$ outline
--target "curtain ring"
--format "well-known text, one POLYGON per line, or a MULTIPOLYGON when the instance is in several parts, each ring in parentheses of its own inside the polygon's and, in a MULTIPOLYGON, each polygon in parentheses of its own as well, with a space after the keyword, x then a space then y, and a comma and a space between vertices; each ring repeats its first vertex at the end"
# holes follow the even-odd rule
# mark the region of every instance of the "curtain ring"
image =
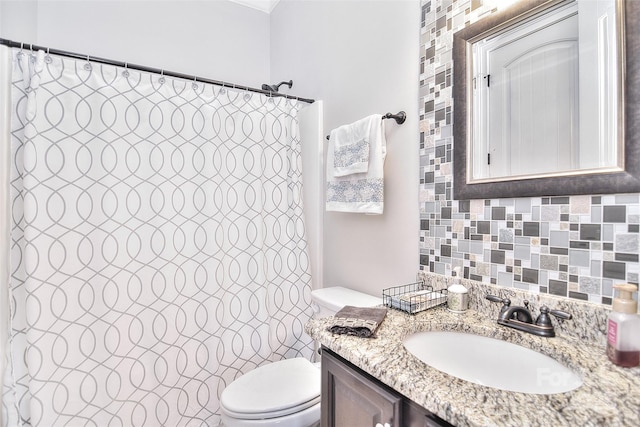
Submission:
POLYGON ((29 60, 31 63, 35 63, 36 61, 36 57, 33 50, 33 44, 29 44, 29 49, 30 51, 29 56, 29 60))
POLYGON ((122 72, 123 77, 127 78, 129 77, 128 64, 126 61, 124 64, 125 71, 124 69, 123 74, 122 72))
POLYGON ((162 68, 161 70, 161 77, 159 78, 159 82, 160 84, 164 84, 165 82, 164 74, 164 70, 162 68))
POLYGON ((86 60, 87 62, 84 67, 86 69, 84 70, 90 71, 92 68, 92 66, 90 62, 90 57, 91 56, 87 55, 86 60))
POLYGON ((194 79, 192 84, 192 88, 195 90, 199 89, 198 88, 197 80, 197 76, 194 76, 194 79))

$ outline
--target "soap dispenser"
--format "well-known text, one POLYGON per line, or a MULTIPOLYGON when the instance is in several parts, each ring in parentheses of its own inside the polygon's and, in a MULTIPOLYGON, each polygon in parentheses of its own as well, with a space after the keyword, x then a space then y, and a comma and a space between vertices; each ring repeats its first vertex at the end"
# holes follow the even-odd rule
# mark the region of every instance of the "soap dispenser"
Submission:
POLYGON ((447 306, 450 311, 457 313, 463 313, 468 309, 469 303, 469 296, 467 288, 460 283, 460 275, 461 267, 454 267, 454 281, 452 285, 448 287, 447 306))
POLYGON ((615 364, 625 367, 634 367, 640 365, 640 317, 637 313, 637 302, 632 297, 633 292, 637 291, 637 286, 630 284, 620 284, 612 286, 619 291, 618 297, 613 300, 612 311, 609 316, 608 320, 607 343, 607 357, 615 364))

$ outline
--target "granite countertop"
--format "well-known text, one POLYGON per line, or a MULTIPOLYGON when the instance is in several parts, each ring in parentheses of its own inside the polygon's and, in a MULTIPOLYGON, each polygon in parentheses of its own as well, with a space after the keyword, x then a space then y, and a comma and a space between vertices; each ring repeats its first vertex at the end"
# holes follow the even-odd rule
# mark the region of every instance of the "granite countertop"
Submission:
POLYGON ((463 314, 451 313, 442 306, 413 315, 389 308, 387 316, 378 330, 376 338, 362 338, 333 334, 326 329, 332 322, 332 318, 312 319, 306 324, 305 331, 315 340, 381 381, 443 419, 457 426, 635 426, 640 425, 640 368, 620 368, 609 362, 602 345, 593 345, 577 339, 564 337, 542 338, 496 324, 495 320, 471 310, 463 314), (553 358, 581 375, 585 383, 574 391, 551 395, 537 395, 505 391, 479 385, 459 379, 430 367, 407 351, 402 344, 405 337, 413 333, 432 330, 468 332, 501 339, 536 350, 553 358))

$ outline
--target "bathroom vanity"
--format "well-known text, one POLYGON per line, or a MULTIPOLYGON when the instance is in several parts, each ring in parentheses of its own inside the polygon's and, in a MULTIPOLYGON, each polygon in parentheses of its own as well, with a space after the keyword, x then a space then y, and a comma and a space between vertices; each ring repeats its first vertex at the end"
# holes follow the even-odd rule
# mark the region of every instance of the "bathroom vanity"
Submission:
POLYGON ((366 426, 401 427, 447 427, 451 425, 371 376, 325 347, 322 347, 322 380, 321 427, 343 427, 366 426))
MULTIPOLYGON (((331 334, 327 329, 333 318, 312 319, 304 330, 324 347, 322 375, 323 386, 322 417, 323 427, 345 425, 342 420, 348 420, 349 427, 370 426, 433 426, 443 421, 456 426, 489 426, 539 425, 568 426, 584 425, 637 426, 640 422, 640 368, 625 369, 612 365, 606 357, 603 345, 560 333, 555 338, 545 338, 497 325, 495 318, 472 309, 463 314, 453 314, 441 306, 412 316, 390 308, 374 339, 331 334), (535 394, 507 391, 475 384, 437 370, 418 359, 405 348, 403 342, 409 335, 426 331, 456 331, 504 340, 536 351, 551 357, 578 374, 584 383, 574 391, 551 394, 535 394)), ((545 377, 546 372, 540 372, 540 381, 554 381, 563 379, 545 377)), ((498 308, 492 307, 497 317, 498 308)))

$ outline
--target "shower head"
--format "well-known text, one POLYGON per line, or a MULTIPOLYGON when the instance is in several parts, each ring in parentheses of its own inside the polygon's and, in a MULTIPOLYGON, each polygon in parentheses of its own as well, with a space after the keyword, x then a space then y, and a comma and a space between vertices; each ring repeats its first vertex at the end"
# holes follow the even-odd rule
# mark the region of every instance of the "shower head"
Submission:
POLYGON ((287 81, 289 82, 283 81, 276 85, 263 84, 261 88, 265 91, 273 92, 277 92, 279 91, 279 87, 284 84, 291 88, 293 84, 293 80, 287 81))

